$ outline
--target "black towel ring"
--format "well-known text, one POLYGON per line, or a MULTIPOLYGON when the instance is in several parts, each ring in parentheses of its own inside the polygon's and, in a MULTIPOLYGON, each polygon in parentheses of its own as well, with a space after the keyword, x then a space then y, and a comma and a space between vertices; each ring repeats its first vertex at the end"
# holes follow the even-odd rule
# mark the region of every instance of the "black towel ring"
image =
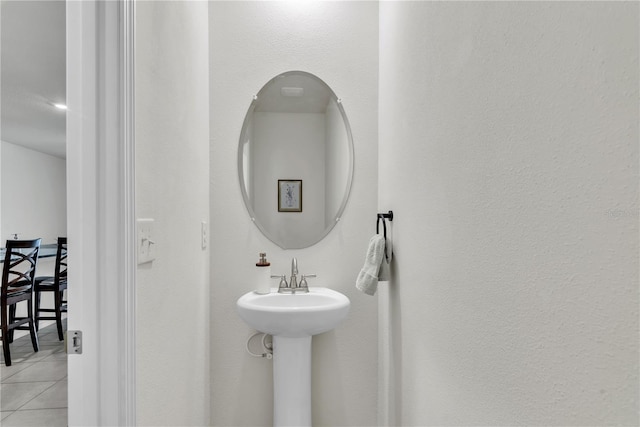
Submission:
MULTIPOLYGON (((387 234, 386 219, 390 220, 388 221, 393 221, 393 213, 391 210, 387 212, 389 213, 378 213, 377 215, 376 230, 376 234, 379 234, 379 228, 380 222, 382 222, 383 228, 383 236, 385 240, 385 244, 387 241, 387 234)), ((385 257, 388 262, 388 256, 386 248, 385 249, 385 257)))

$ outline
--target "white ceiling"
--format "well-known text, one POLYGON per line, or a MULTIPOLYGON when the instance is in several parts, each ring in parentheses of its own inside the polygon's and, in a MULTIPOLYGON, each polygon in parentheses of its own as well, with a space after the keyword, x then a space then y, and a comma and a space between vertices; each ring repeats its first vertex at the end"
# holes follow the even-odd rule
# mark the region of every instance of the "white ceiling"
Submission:
POLYGON ((0 140, 19 145, 59 157, 65 158, 66 136, 66 118, 65 111, 54 107, 54 103, 65 103, 66 93, 65 2, 61 0, 44 0, 36 1, 14 0, 0 0, 0 136, 0 140))

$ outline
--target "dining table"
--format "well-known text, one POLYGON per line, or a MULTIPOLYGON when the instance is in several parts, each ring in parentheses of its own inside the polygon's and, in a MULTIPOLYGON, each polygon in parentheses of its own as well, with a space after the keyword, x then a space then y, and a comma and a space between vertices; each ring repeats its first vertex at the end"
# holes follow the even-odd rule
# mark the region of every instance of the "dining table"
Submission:
MULTIPOLYGON (((41 244, 38 254, 38 258, 42 258, 55 257, 57 252, 57 243, 53 243, 49 244, 41 244)), ((0 264, 4 262, 5 258, 6 248, 2 247, 4 248, 0 248, 0 264)))

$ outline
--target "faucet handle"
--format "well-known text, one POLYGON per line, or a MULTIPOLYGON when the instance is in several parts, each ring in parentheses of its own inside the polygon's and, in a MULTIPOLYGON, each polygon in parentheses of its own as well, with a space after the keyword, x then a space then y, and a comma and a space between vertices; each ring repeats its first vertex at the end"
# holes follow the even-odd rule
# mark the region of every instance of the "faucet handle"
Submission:
POLYGON ((290 293, 293 291, 292 289, 287 282, 286 277, 286 275, 282 274, 284 275, 271 275, 271 278, 276 278, 280 279, 280 281, 278 289, 278 293, 290 293))
POLYGON ((312 278, 317 277, 316 274, 309 274, 305 275, 302 275, 301 278, 298 288, 301 291, 307 293, 309 292, 308 285, 306 278, 312 278))

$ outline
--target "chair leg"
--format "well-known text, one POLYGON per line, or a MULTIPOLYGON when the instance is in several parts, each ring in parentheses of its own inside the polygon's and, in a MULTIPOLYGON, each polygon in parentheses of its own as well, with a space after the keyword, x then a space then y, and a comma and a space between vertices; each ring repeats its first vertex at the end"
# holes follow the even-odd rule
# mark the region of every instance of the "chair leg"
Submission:
POLYGON ((33 301, 27 299, 28 307, 29 327, 29 331, 31 336, 31 341, 33 346, 34 352, 38 352, 39 350, 38 336, 37 335, 35 325, 33 309, 33 301))
POLYGON ((4 306, 1 311, 2 311, 1 327, 2 333, 2 343, 4 356, 5 366, 11 366, 11 359, 9 345, 9 337, 7 321, 7 315, 6 306, 4 306))
POLYGON ((62 306, 62 291, 53 293, 55 294, 54 300, 55 298, 55 314, 58 334, 59 340, 63 342, 64 338, 62 323, 62 314, 61 310, 62 306))
POLYGON ((9 345, 9 339, 8 335, 6 335, 7 331, 3 328, 3 335, 2 340, 5 366, 11 366, 11 359, 9 345))
MULTIPOLYGON (((9 311, 8 324, 11 325, 15 321, 16 313, 16 304, 13 304, 9 306, 9 311)), ((13 342, 14 334, 14 330, 12 329, 10 330, 9 330, 7 334, 8 338, 8 342, 11 343, 13 342)))
POLYGON ((35 291, 37 292, 34 292, 35 300, 35 325, 36 331, 39 331, 40 311, 41 294, 39 291, 35 291))

